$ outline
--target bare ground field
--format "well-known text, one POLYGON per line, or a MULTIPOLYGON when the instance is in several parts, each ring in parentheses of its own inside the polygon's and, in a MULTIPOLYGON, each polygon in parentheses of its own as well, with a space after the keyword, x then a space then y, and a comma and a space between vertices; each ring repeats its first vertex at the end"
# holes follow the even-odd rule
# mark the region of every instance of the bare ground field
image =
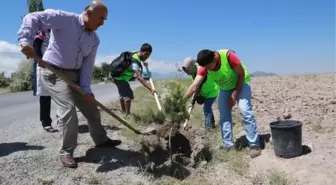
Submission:
MULTIPOLYGON (((331 185, 336 183, 336 155, 335 131, 336 117, 336 92, 335 73, 331 74, 315 74, 295 76, 254 77, 251 83, 253 94, 253 105, 260 133, 263 137, 264 145, 261 156, 253 159, 249 158, 247 149, 242 148, 227 152, 218 148, 221 144, 220 132, 218 127, 210 132, 204 132, 203 123, 202 107, 197 104, 192 113, 189 123, 192 127, 188 137, 193 149, 198 146, 208 146, 209 155, 200 158, 195 166, 183 165, 173 171, 166 169, 153 172, 148 170, 149 159, 143 150, 141 143, 147 136, 140 136, 135 134, 106 113, 102 112, 103 121, 110 137, 122 139, 123 143, 115 149, 98 149, 92 148, 92 141, 89 135, 85 120, 82 116, 79 130, 78 147, 75 153, 80 166, 76 169, 66 169, 61 166, 58 160, 58 134, 46 134, 42 131, 38 131, 26 138, 28 143, 15 143, 24 146, 27 150, 11 152, 12 147, 8 147, 5 143, 0 144, 1 153, 0 158, 0 184, 42 184, 46 185, 53 184, 119 184, 123 185, 160 184, 166 185, 181 184, 248 185, 331 185), (303 155, 289 159, 275 157, 271 137, 269 123, 283 117, 289 117, 302 122, 302 144, 307 147, 303 155)), ((155 100, 144 87, 135 89, 135 99, 132 106, 133 117, 127 119, 135 127, 145 129, 153 122, 160 121, 160 116, 156 116, 157 110, 155 100), (150 107, 154 112, 147 111, 150 107), (152 118, 145 117, 152 114, 152 118)), ((233 112, 234 133, 237 143, 242 142, 244 133, 236 105, 233 112)), ((167 81, 156 81, 155 86, 163 101, 168 89, 172 88, 167 81)), ((113 111, 120 115, 118 102, 112 102, 110 106, 113 111)), ((188 85, 191 81, 183 80, 173 80, 184 86, 188 85)), ((216 102, 213 107, 216 115, 216 122, 218 125, 219 117, 216 102)))

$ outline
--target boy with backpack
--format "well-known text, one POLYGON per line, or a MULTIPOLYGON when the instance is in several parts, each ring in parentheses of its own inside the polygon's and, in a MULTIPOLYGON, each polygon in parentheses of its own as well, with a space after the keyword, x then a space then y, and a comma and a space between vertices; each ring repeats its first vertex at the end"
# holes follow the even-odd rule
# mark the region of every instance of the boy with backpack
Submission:
POLYGON ((134 98, 133 92, 130 86, 129 82, 135 78, 154 95, 155 91, 150 84, 146 83, 146 82, 142 76, 143 69, 142 67, 142 63, 147 66, 149 64, 146 61, 152 53, 152 47, 149 43, 145 43, 141 46, 140 51, 134 52, 123 52, 120 56, 113 60, 110 66, 112 80, 117 85, 120 101, 120 105, 122 110, 127 116, 130 114, 131 102, 134 98))

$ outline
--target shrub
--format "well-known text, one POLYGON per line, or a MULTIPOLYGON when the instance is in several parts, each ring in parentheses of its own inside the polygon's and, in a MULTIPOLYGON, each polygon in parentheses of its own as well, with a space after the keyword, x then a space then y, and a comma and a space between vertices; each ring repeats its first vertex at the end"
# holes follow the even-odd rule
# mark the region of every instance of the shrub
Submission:
POLYGON ((137 113, 132 113, 132 117, 135 122, 141 122, 147 124, 155 123, 160 124, 167 122, 175 124, 175 123, 178 124, 182 122, 187 118, 189 118, 189 116, 187 110, 187 99, 183 98, 184 94, 184 90, 183 86, 176 82, 170 82, 166 88, 170 90, 169 91, 162 104, 163 111, 154 110, 151 108, 143 109, 137 113))
POLYGON ((0 75, 0 88, 7 87, 9 86, 10 82, 10 78, 8 78, 6 77, 4 72, 1 72, 0 75))
POLYGON ((104 74, 102 68, 97 66, 94 66, 92 75, 92 79, 93 81, 97 81, 99 82, 104 80, 104 74))
POLYGON ((12 80, 10 84, 10 91, 12 92, 16 92, 32 90, 33 74, 33 62, 25 60, 21 62, 20 61, 18 71, 12 74, 12 80))
POLYGON ((183 86, 176 82, 172 82, 168 85, 170 86, 169 90, 169 94, 165 97, 163 105, 163 110, 166 116, 166 118, 169 122, 174 123, 180 123, 182 122, 189 117, 187 110, 187 99, 184 98, 184 90, 183 86))
POLYGON ((149 108, 147 109, 141 113, 133 113, 132 116, 134 121, 137 122, 141 122, 147 124, 155 123, 158 124, 163 124, 165 121, 165 114, 163 112, 159 111, 154 111, 153 109, 149 108))

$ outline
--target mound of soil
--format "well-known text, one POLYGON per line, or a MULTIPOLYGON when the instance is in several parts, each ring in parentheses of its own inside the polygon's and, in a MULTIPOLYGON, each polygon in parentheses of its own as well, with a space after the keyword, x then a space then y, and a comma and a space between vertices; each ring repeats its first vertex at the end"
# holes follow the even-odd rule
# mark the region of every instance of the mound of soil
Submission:
POLYGON ((193 130, 184 131, 177 126, 172 126, 168 124, 161 126, 156 126, 156 135, 144 136, 141 142, 142 150, 146 156, 146 164, 144 165, 147 172, 150 172, 156 175, 168 174, 178 179, 183 179, 187 177, 190 173, 188 168, 196 168, 199 163, 203 161, 207 161, 211 159, 209 148, 199 131, 193 130))

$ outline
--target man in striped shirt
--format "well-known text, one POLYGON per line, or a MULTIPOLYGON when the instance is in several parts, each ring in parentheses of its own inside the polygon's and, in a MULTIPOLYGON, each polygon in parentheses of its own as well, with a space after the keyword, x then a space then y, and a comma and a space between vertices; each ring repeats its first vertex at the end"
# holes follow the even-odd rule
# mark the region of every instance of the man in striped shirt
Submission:
POLYGON ((85 9, 82 14, 77 14, 60 10, 47 9, 43 11, 30 13, 25 16, 18 34, 18 40, 21 46, 21 51, 28 59, 34 58, 35 54, 32 44, 36 32, 41 29, 51 29, 50 42, 43 56, 43 60, 71 80, 79 85, 85 91, 87 95, 84 97, 75 90, 70 87, 67 83, 46 68, 42 69, 42 82, 48 89, 57 106, 57 113, 61 136, 60 160, 65 167, 77 167, 77 164, 73 157, 73 152, 77 145, 78 129, 78 119, 76 111, 76 106, 80 110, 88 122, 90 134, 97 148, 98 147, 114 147, 122 143, 120 140, 112 140, 109 138, 101 123, 100 113, 93 99, 94 95, 91 89, 91 83, 92 73, 97 51, 100 42, 95 30, 102 26, 107 18, 108 11, 106 6, 100 1, 92 1, 85 9))

